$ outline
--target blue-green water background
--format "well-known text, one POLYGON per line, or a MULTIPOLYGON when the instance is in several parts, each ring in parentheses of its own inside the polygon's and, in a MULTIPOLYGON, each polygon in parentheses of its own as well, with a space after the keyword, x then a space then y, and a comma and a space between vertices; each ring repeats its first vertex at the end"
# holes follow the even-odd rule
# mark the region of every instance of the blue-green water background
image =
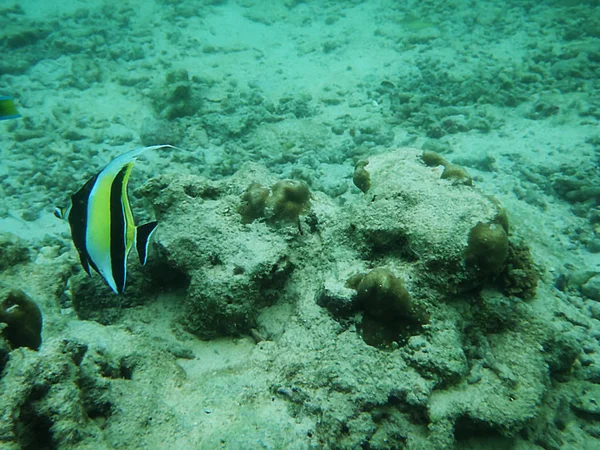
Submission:
MULTIPOLYGON (((557 334, 569 334, 571 345, 559 344, 582 353, 573 363, 596 373, 598 361, 600 281, 593 278, 598 272, 600 245, 599 171, 600 133, 600 10, 598 1, 273 1, 199 1, 47 2, 31 1, 0 1, 0 95, 14 96, 21 119, 0 122, 0 230, 21 239, 41 265, 68 252, 74 259, 67 226, 53 217, 54 206, 68 203, 69 196, 116 155, 141 145, 170 144, 186 149, 180 152, 165 151, 151 155, 133 171, 132 186, 158 175, 187 174, 218 180, 233 174, 248 161, 261 164, 278 177, 305 181, 312 191, 324 193, 341 206, 359 194, 351 182, 355 162, 403 146, 435 151, 469 170, 478 189, 499 199, 510 213, 512 229, 527 242, 542 275, 543 292, 555 292, 558 300, 544 303, 546 311, 556 316, 557 334), (44 254, 44 248, 57 248, 56 254, 44 254)), ((538 416, 566 417, 553 441, 540 444, 541 448, 594 448, 598 441, 598 411, 581 392, 598 392, 599 379, 568 369, 548 389, 548 404, 538 416)), ((61 318, 48 319, 45 334, 59 339, 61 318)), ((537 449, 527 435, 544 434, 536 424, 523 433, 521 444, 537 449)), ((30 273, 18 266, 1 274, 12 282, 30 273)), ((132 196, 138 215, 152 214, 142 208, 132 196)), ((140 448, 120 442, 119 448, 140 448)))

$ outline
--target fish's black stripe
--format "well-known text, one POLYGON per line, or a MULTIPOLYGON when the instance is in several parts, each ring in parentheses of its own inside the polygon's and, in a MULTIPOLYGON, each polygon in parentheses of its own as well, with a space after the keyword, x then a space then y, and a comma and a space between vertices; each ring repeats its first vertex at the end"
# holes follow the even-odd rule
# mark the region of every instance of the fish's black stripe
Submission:
POLYGON ((97 180, 98 174, 88 180, 81 189, 71 196, 72 205, 68 216, 68 220, 71 230, 73 242, 79 255, 80 261, 85 271, 90 275, 90 262, 93 268, 97 271, 97 269, 91 260, 86 245, 87 223, 87 215, 89 199, 90 194, 97 180))
POLYGON ((125 287, 126 269, 126 239, 125 206, 122 202, 122 193, 125 188, 124 180, 128 169, 127 165, 122 168, 113 181, 111 186, 110 201, 110 251, 112 275, 116 285, 118 293, 123 293, 125 287))
POLYGON ((154 221, 149 223, 142 225, 137 228, 136 239, 136 248, 139 258, 141 265, 145 265, 147 256, 148 244, 149 239, 152 234, 156 228, 159 222, 154 221))

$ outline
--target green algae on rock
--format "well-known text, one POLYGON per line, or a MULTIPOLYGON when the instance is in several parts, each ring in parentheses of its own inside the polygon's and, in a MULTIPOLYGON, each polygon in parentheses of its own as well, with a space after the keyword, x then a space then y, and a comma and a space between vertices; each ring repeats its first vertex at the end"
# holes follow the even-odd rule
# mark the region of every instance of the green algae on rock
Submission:
POLYGON ((402 281, 398 278, 386 268, 376 268, 364 275, 357 286, 357 290, 359 305, 365 309, 368 314, 380 320, 396 320, 402 317, 410 320, 413 313, 414 315, 414 308, 412 300, 402 281))
POLYGON ((355 168, 353 176, 353 181, 354 185, 360 189, 363 193, 367 193, 370 187, 370 177, 369 173, 365 168, 368 164, 368 160, 362 160, 357 162, 355 168))
POLYGON ((526 300, 534 299, 536 293, 537 287, 540 277, 540 271, 534 262, 529 247, 521 240, 517 240, 514 238, 509 241, 508 253, 505 261, 504 268, 498 279, 500 288, 505 295, 517 297, 526 300))
POLYGON ((417 332, 421 325, 427 321, 426 315, 413 301, 402 280, 398 278, 386 268, 376 268, 363 275, 356 287, 358 307, 364 311, 362 326, 363 338, 368 345, 379 346, 386 346, 394 342, 406 340, 408 336, 417 332))
POLYGON ((12 348, 27 347, 33 350, 38 350, 42 341, 41 334, 43 321, 41 312, 37 304, 26 294, 22 290, 0 288, 0 292, 2 299, 0 302, 0 323, 6 324, 2 330, 2 334, 12 348))
POLYGON ((250 223, 259 218, 266 218, 271 223, 282 223, 297 222, 300 215, 307 212, 310 207, 310 191, 305 183, 293 180, 285 179, 277 182, 269 189, 259 183, 253 182, 249 185, 242 197, 242 204, 238 207, 238 211, 242 217, 242 223, 250 223))
POLYGON ((243 202, 238 209, 238 211, 242 217, 243 223, 250 223, 259 218, 264 217, 266 204, 270 192, 268 188, 258 183, 254 182, 249 185, 242 198, 243 202))
POLYGON ((307 211, 310 206, 310 191, 307 185, 303 182, 292 180, 280 180, 271 187, 271 194, 266 201, 266 207, 270 210, 271 220, 293 222, 298 220, 299 216, 307 211))
POLYGON ((472 178, 464 168, 458 165, 451 163, 436 152, 426 150, 422 153, 421 157, 424 163, 428 166, 443 166, 444 168, 440 178, 450 180, 454 184, 461 184, 471 186, 472 184, 472 178))
POLYGON ((480 222, 470 230, 465 255, 467 265, 476 269, 483 275, 489 275, 498 274, 502 269, 507 256, 508 256, 509 244, 508 236, 504 228, 500 225, 493 223, 486 223, 480 222))

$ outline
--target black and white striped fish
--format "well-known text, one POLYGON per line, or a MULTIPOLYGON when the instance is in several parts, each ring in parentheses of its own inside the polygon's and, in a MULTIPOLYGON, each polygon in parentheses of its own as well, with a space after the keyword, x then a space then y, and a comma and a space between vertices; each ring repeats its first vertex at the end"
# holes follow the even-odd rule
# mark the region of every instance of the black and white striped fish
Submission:
POLYGON ((131 248, 135 246, 142 266, 146 263, 148 244, 150 238, 157 226, 156 221, 139 226, 135 226, 127 191, 128 180, 135 161, 144 151, 170 147, 176 148, 170 145, 157 145, 134 149, 112 160, 104 169, 87 181, 81 189, 71 196, 71 204, 67 210, 63 211, 57 209, 54 214, 69 221, 73 243, 79 254, 80 262, 87 273, 91 275, 90 267, 100 274, 115 293, 119 294, 124 292, 126 282, 127 260, 131 248))

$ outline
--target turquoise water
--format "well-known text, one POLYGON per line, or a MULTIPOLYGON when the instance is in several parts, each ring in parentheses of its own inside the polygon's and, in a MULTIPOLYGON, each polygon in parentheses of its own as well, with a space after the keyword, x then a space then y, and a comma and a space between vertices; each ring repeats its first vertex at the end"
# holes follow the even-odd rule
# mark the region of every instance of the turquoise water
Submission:
MULTIPOLYGON (((0 449, 211 449, 216 448, 447 449, 598 448, 600 407, 600 240, 599 234, 600 4, 596 1, 498 2, 175 0, 106 2, 26 0, 0 3, 0 97, 11 96, 21 117, 0 121, 0 384, 0 449), (127 190, 136 225, 158 220, 145 267, 134 257, 120 259, 127 269, 126 293, 115 295, 99 273, 85 274, 73 238, 73 224, 55 217, 55 207, 66 213, 73 194, 118 156, 139 147, 173 145, 145 152, 133 166, 127 190)), ((111 263, 117 257, 109 242, 105 252, 111 263)))

